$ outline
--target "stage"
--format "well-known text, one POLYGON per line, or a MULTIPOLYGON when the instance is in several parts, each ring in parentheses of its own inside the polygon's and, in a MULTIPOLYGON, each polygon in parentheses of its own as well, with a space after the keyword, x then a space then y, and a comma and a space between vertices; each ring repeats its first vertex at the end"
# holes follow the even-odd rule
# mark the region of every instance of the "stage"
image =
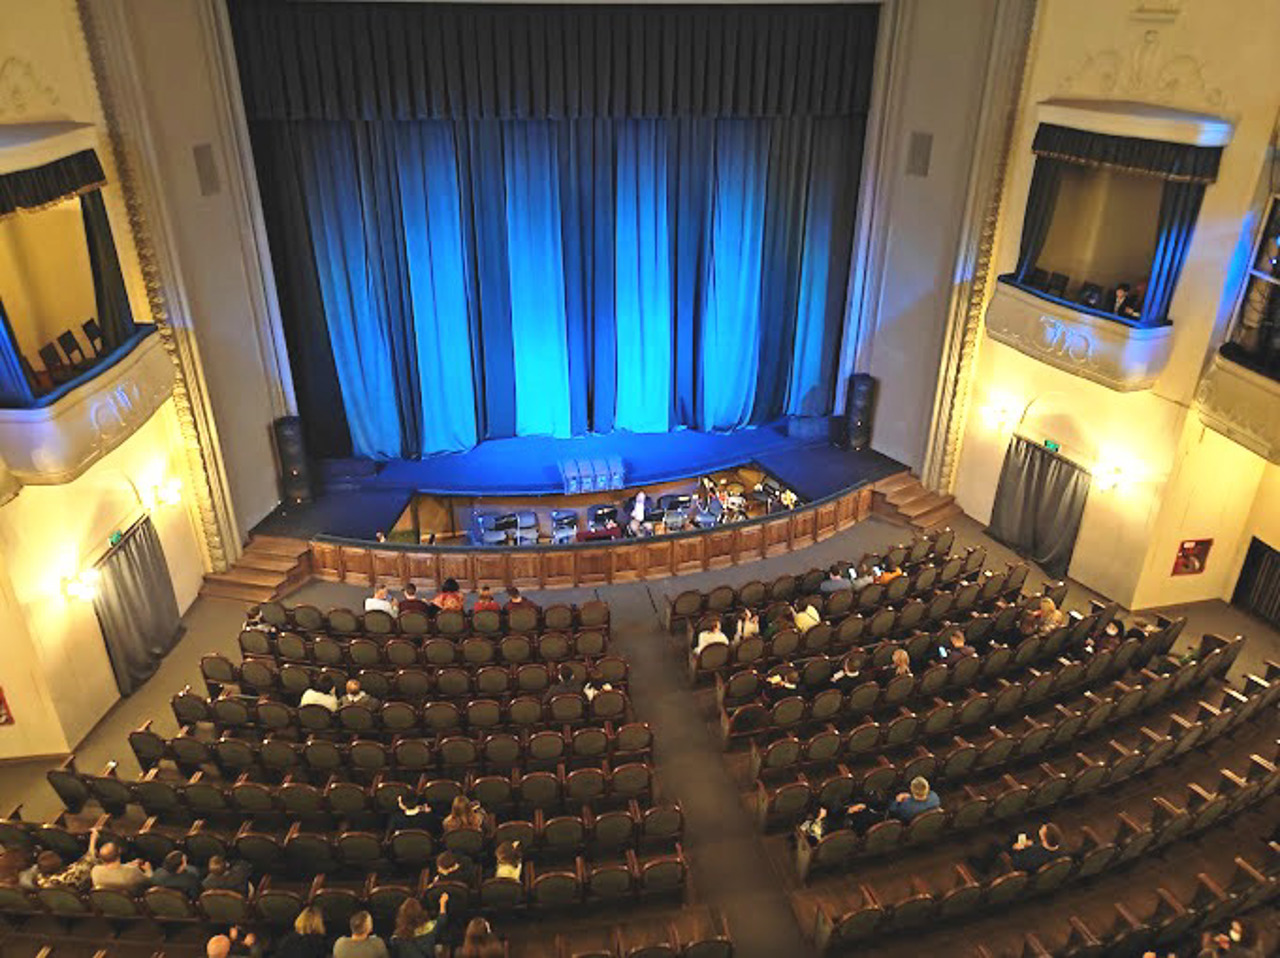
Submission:
POLYGON ((695 477, 754 462, 810 503, 903 471, 908 467, 873 450, 853 451, 788 435, 781 423, 722 433, 704 433, 687 430, 650 434, 621 432, 568 439, 537 437, 490 440, 464 452, 380 463, 363 460, 329 460, 318 464, 316 499, 300 505, 283 504, 254 529, 256 533, 306 538, 322 535, 355 539, 374 539, 378 532, 391 529, 415 495, 481 498, 487 497, 542 496, 564 492, 559 463, 567 459, 623 459, 626 488, 636 488, 695 477))

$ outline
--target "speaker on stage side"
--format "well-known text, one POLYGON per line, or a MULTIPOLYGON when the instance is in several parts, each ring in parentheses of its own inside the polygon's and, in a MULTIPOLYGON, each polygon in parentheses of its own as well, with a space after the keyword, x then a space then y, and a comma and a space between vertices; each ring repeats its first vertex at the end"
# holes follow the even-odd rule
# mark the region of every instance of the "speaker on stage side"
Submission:
POLYGON ((870 447, 876 390, 876 380, 870 374, 856 373, 851 376, 847 393, 843 435, 840 444, 843 448, 858 450, 870 447))
POLYGON ((288 416, 274 420, 273 429, 281 472, 281 489, 284 499, 293 503, 309 502, 313 497, 311 473, 304 442, 301 420, 296 416, 288 416))

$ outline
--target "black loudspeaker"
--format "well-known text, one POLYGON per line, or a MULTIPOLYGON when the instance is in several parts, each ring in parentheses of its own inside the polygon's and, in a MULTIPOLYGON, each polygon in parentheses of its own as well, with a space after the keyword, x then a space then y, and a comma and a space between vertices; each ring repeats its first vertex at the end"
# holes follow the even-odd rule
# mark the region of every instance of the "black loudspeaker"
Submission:
POLYGON ((290 416, 277 419, 273 424, 273 428, 281 473, 281 489, 284 499, 295 504, 309 501, 313 498, 311 473, 304 443, 302 425, 299 417, 290 416))
POLYGON ((859 450, 870 447, 876 391, 876 380, 870 374, 858 373, 851 376, 846 400, 845 431, 843 446, 849 449, 859 450))

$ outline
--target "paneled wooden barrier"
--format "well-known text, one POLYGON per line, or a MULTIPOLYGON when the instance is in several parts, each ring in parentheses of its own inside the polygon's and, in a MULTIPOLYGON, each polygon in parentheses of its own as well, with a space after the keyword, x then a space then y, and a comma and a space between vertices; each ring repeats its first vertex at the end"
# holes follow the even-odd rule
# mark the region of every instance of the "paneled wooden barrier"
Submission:
POLYGON ((638 581, 717 569, 790 552, 823 540, 869 516, 871 509, 872 489, 869 485, 845 491, 791 511, 736 524, 642 539, 500 548, 476 546, 411 546, 321 536, 310 543, 313 571, 321 579, 365 584, 414 582, 434 588, 447 578, 454 578, 467 590, 483 584, 529 588, 563 588, 638 581))

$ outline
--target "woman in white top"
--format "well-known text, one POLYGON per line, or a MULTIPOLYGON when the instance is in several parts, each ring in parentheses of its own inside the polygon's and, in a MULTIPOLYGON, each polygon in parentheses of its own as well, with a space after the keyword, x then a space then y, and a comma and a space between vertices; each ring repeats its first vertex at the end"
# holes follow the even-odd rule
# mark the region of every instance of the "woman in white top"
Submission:
POLYGON ((693 651, 696 656, 706 647, 716 644, 728 644, 728 638, 723 631, 718 617, 714 622, 712 628, 701 631, 698 636, 693 651))
POLYGON ((759 616, 750 608, 742 610, 736 622, 734 641, 739 642, 751 637, 758 636, 760 631, 759 616))
POLYGON ((334 691, 334 681, 328 674, 321 674, 314 686, 304 691, 299 702, 299 707, 311 704, 319 705, 332 712, 336 711, 338 707, 338 701, 334 691))
POLYGON ((520 849, 520 841, 500 843, 495 850, 496 865, 495 870, 495 878, 507 878, 520 880, 522 872, 522 855, 520 849))

